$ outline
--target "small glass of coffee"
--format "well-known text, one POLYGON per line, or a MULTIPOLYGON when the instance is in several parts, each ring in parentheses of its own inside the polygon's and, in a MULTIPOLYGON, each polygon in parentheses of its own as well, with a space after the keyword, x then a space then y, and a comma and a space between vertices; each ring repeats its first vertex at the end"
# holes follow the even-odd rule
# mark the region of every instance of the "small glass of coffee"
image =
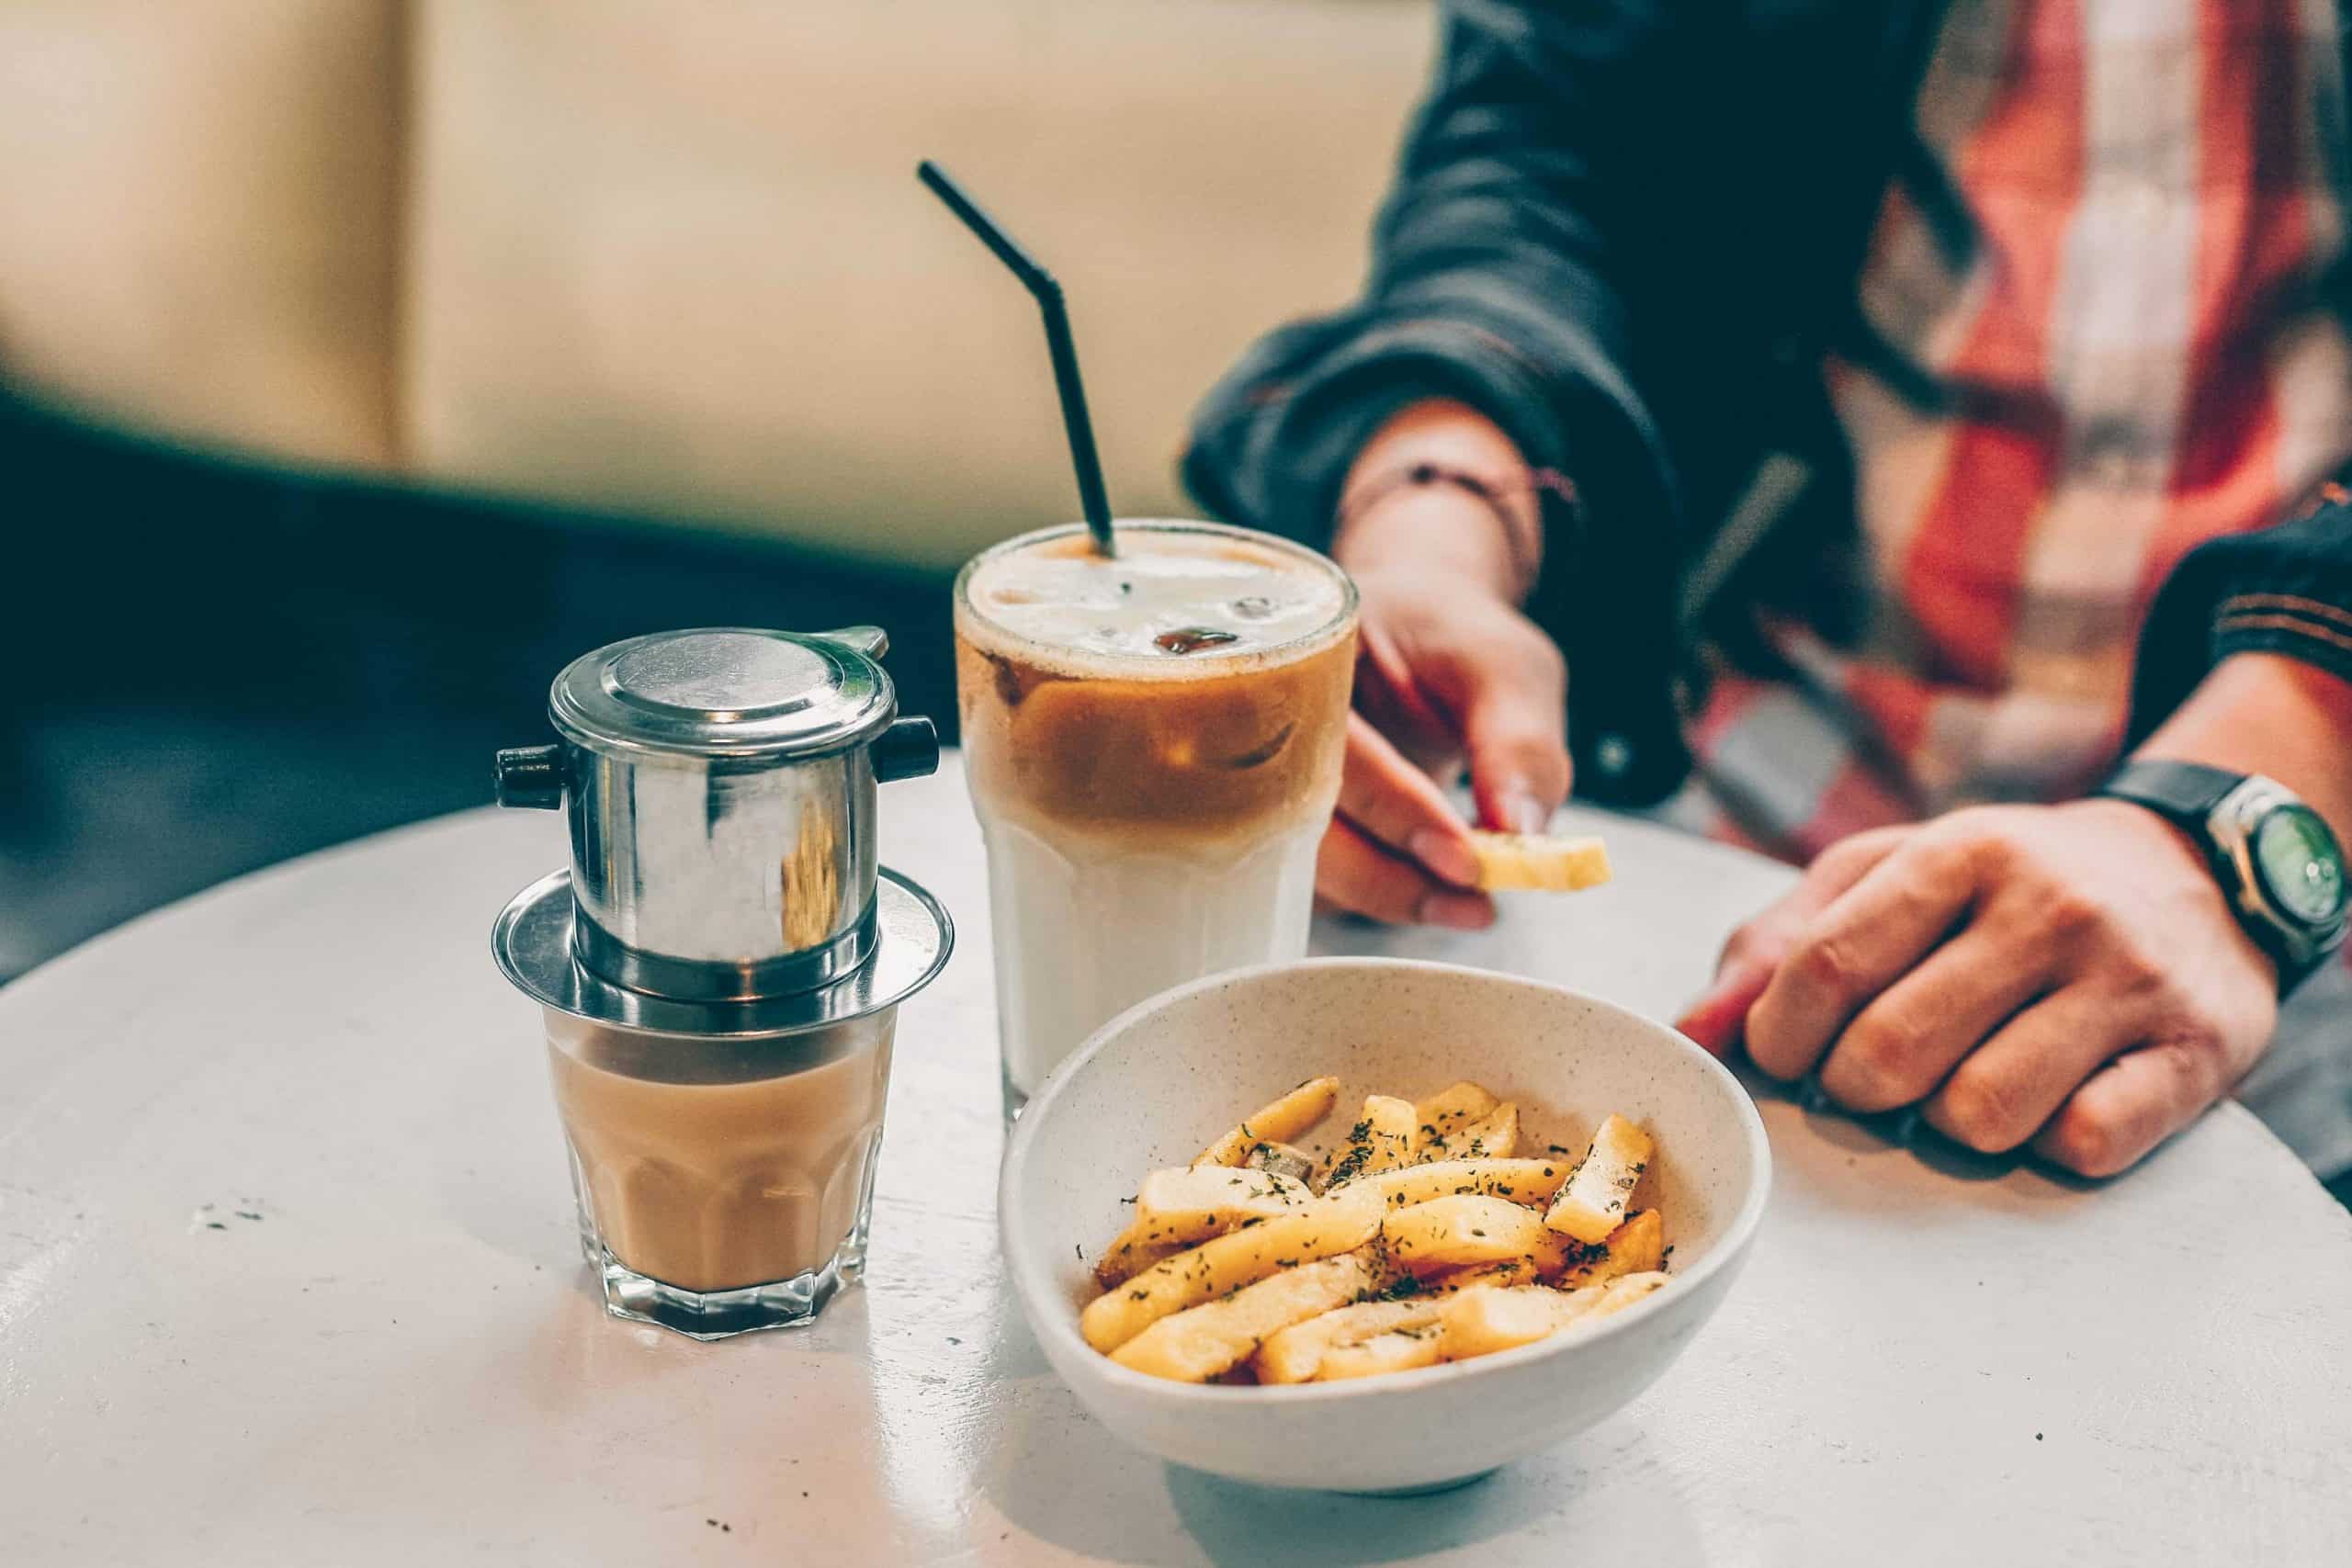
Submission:
POLYGON ((954 605, 963 756, 988 853, 1004 1096, 1012 1114, 1093 1030, 1127 1007, 1167 987, 1220 970, 1301 957, 1306 945, 1317 846, 1338 795, 1354 660, 1356 594, 1345 573, 1314 550, 1255 531, 1196 521, 1120 522, 1115 557, 1102 556, 1077 524, 1020 536, 973 558, 957 578, 954 605))
POLYGON ((571 863, 523 891, 493 926, 492 951, 504 974, 540 1008, 586 1254, 610 1313, 706 1339, 810 1322, 863 1269, 899 1004, 935 978, 953 944, 947 914, 919 885, 878 863, 877 786, 933 771, 939 749, 929 720, 899 716, 877 627, 807 634, 741 627, 698 628, 628 639, 574 660, 549 688, 556 743, 502 751, 495 773, 502 804, 567 811, 571 863))
POLYGON ((549 1014, 550 1063, 587 1251, 623 1305, 661 1322, 678 1296, 701 1296, 691 1326, 704 1332, 809 1314, 863 1268, 894 1025, 888 1015, 860 1021, 820 1042, 784 1035, 731 1044, 659 1035, 549 1014))

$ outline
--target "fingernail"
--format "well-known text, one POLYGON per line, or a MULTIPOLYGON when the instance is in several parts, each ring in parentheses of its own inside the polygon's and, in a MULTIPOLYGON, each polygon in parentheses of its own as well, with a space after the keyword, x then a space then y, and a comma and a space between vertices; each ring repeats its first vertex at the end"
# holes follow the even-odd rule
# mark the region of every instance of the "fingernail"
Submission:
POLYGON ((1546 830, 1552 813, 1531 791, 1513 792, 1505 802, 1506 820, 1511 830, 1526 834, 1542 834, 1546 830))
POLYGON ((1492 902, 1480 895, 1434 891, 1424 896, 1417 910, 1417 917, 1421 922, 1460 931, 1483 931, 1492 924, 1494 917, 1492 902))
POLYGON ((1407 845, 1408 852, 1427 869, 1448 881, 1465 887, 1476 886, 1478 876, 1478 864, 1473 852, 1455 837, 1435 829, 1423 829, 1411 833, 1407 845))

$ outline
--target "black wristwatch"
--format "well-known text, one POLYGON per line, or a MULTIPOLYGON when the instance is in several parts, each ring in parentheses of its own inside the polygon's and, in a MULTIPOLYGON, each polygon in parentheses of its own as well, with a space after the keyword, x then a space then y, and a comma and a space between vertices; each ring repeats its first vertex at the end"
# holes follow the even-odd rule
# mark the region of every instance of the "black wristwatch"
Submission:
POLYGON ((2351 895, 2343 850, 2324 818, 2290 791, 2271 779, 2182 761, 2157 760, 2128 762, 2094 793, 2140 805, 2172 821, 2200 845, 2241 925, 2277 962, 2282 996, 2311 973, 2346 940, 2351 895))

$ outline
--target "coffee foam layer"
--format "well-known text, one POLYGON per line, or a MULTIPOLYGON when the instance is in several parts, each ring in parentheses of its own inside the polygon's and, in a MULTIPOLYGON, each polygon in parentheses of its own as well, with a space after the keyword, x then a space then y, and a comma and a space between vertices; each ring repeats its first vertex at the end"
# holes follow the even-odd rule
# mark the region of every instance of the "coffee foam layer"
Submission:
POLYGON ((994 643, 1031 663, 1048 663, 1082 674, 1114 671, 1128 678, 1182 677, 1207 663, 1227 671, 1235 665, 1260 662, 1277 650, 1295 657, 1297 644, 1326 629, 1337 631, 1347 596, 1343 580, 1323 564, 1224 534, 1121 529, 1118 558, 1101 558, 1083 534, 1059 536, 985 558, 974 568, 958 611, 967 637, 994 643))

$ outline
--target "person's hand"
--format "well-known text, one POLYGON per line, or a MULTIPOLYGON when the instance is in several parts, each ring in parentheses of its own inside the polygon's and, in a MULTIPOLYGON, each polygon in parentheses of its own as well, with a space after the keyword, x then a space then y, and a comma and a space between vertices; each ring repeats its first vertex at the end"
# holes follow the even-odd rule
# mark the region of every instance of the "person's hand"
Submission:
MULTIPOLYGON (((1493 903, 1472 888, 1476 872, 1464 824, 1435 782, 1467 761, 1479 817, 1487 826, 1538 831, 1566 797, 1570 778, 1565 730, 1566 668, 1556 645, 1493 589, 1466 575, 1407 562, 1358 569, 1361 649, 1340 803, 1318 855, 1317 892, 1331 905, 1384 920, 1479 929, 1492 922, 1493 903)), ((1413 499, 1423 506, 1453 504, 1453 495, 1433 492, 1413 499)))
POLYGON ((1990 1154, 2026 1145, 2068 1169, 2097 1178, 2121 1172, 2230 1090, 2265 1048, 2276 1019, 2276 969, 2235 921, 2192 842, 2151 812, 2128 803, 2095 799, 2073 804, 1965 808, 1923 825, 1859 834, 1820 855, 1797 888, 1735 933, 1723 953, 1715 984, 1680 1021, 1685 1032, 1720 1053, 1740 1039, 1762 1071, 1787 1080, 1815 1072, 1826 1097, 1860 1113, 1920 1104, 1928 1122, 1956 1142, 1990 1154))
POLYGON ((1491 828, 1539 831, 1566 795, 1566 670, 1560 649, 1517 608, 1531 588, 1544 551, 1543 519, 1520 452, 1501 429, 1469 405, 1434 398, 1408 405, 1365 444, 1344 487, 1333 555, 1352 575, 1361 594, 1360 654, 1341 796, 1317 863, 1317 893, 1328 904, 1385 920, 1479 929, 1494 919, 1492 901, 1472 888, 1477 872, 1464 826, 1439 787, 1466 762, 1479 819, 1491 828), (1424 463, 1479 478, 1487 497, 1453 484, 1397 484, 1397 477, 1424 463))

